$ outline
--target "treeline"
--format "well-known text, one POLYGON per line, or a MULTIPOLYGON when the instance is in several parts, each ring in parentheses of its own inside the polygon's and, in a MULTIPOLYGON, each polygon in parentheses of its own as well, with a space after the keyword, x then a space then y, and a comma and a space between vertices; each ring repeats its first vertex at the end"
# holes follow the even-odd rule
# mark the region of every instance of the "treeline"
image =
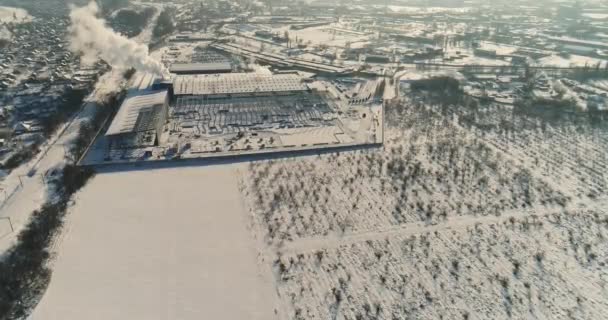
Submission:
POLYGON ((477 108, 480 102, 473 98, 464 94, 464 93, 460 86, 460 82, 456 79, 446 76, 439 76, 426 79, 416 80, 410 83, 411 93, 412 95, 422 99, 426 103, 443 106, 447 106, 458 105, 469 108, 477 108))
POLYGON ((152 7, 146 7, 141 10, 124 9, 118 12, 110 21, 112 28, 120 32, 124 35, 128 37, 134 37, 140 34, 144 29, 156 11, 156 9, 152 7))
POLYGON ((448 91, 455 92, 460 90, 460 86, 459 81, 451 77, 443 76, 439 77, 434 77, 426 79, 422 79, 411 82, 410 87, 413 90, 442 91, 448 91))
MULTIPOLYGON (((8 38, 0 38, 0 49, 2 49, 6 47, 10 44, 11 44, 10 33, 8 38)), ((0 32, 2 32, 2 30, 0 27, 0 32)))
POLYGON ((157 20, 157 23, 153 31, 153 36, 156 38, 161 38, 165 36, 170 34, 175 31, 175 24, 173 20, 173 16, 175 13, 175 9, 171 8, 165 8, 160 14, 157 20))
POLYGON ((571 72, 570 77, 575 79, 581 81, 600 78, 608 78, 608 62, 602 67, 600 62, 593 66, 585 65, 584 67, 575 69, 571 72))
POLYGON ((102 10, 104 14, 128 6, 130 0, 96 0, 99 6, 102 10))
POLYGON ((86 150, 95 137, 97 133, 107 121, 107 120, 112 118, 119 108, 124 92, 112 96, 104 103, 100 105, 90 121, 82 124, 79 129, 79 133, 70 149, 70 155, 74 161, 78 161, 84 154, 86 150))
POLYGON ((28 161, 33 158, 35 154, 36 154, 40 151, 39 149, 40 143, 34 143, 34 144, 24 148, 22 148, 9 157, 1 166, 2 169, 8 171, 12 170, 16 168, 23 163, 28 161))
POLYGON ((42 121, 43 131, 46 138, 50 137, 61 124, 65 123, 68 119, 74 115, 74 113, 80 109, 85 98, 90 91, 89 87, 81 89, 68 89, 64 94, 62 98, 62 102, 55 113, 42 121))

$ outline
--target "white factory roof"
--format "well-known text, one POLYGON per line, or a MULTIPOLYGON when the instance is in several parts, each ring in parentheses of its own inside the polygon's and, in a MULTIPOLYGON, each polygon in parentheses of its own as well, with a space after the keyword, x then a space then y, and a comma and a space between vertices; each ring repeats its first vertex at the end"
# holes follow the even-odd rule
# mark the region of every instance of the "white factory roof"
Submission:
POLYGON ((141 92, 136 95, 127 97, 122 104, 106 133, 106 136, 111 135, 115 135, 125 133, 134 132, 140 112, 151 109, 156 106, 163 105, 167 99, 167 91, 157 91, 153 92, 147 91, 149 92, 141 92))
POLYGON ((250 73, 229 73, 225 74, 199 75, 179 75, 174 78, 173 83, 173 87, 175 95, 210 95, 215 94, 219 95, 226 94, 272 92, 303 91, 307 90, 306 86, 302 81, 301 77, 293 74, 280 74, 274 75, 270 74, 250 73))
POLYGON ((141 91, 142 90, 147 90, 152 87, 157 77, 153 74, 151 73, 147 73, 137 72, 134 77, 132 84, 132 89, 141 91))
POLYGON ((170 72, 173 73, 200 72, 226 71, 231 71, 233 66, 228 62, 215 62, 213 63, 179 63, 173 64, 170 68, 170 72))

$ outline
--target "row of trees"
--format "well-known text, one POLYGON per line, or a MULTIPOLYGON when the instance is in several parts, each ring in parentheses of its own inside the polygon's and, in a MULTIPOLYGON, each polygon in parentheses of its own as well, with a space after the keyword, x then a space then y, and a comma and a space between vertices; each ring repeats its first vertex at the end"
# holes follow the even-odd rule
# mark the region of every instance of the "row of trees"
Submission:
POLYGON ((157 9, 150 7, 146 7, 141 10, 126 10, 128 9, 120 10, 112 19, 111 17, 110 22, 113 28, 114 29, 120 32, 128 37, 134 37, 140 34, 146 26, 155 13, 157 9))
POLYGON ((121 8, 125 7, 129 5, 129 0, 96 0, 100 8, 101 8, 104 13, 108 13, 121 8))
POLYGON ((111 119, 118 109, 121 101, 121 97, 125 95, 123 91, 122 93, 112 96, 103 104, 99 106, 97 111, 91 120, 81 125, 79 131, 78 137, 74 141, 70 151, 70 155, 73 161, 78 161, 84 154, 86 150, 101 128, 106 122, 107 119, 111 119))
POLYGON ((157 23, 153 31, 153 36, 158 39, 170 34, 175 31, 175 24, 173 20, 173 15, 175 10, 171 8, 165 8, 160 14, 158 18, 157 23))
POLYGON ((459 81, 451 77, 442 76, 440 77, 435 77, 413 81, 410 86, 412 90, 421 90, 444 91, 449 91, 454 92, 459 90, 460 86, 459 81))

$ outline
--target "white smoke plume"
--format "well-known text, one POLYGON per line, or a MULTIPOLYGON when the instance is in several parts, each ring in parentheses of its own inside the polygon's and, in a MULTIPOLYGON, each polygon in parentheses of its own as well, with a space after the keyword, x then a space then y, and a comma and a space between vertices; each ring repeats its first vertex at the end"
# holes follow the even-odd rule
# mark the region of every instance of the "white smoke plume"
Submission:
POLYGON ((105 20, 98 18, 99 6, 93 1, 86 6, 82 7, 72 6, 70 14, 71 25, 69 29, 70 35, 70 48, 73 53, 81 54, 84 61, 94 61, 99 57, 114 67, 119 67, 134 68, 139 71, 152 73, 160 76, 167 77, 169 73, 162 63, 149 56, 148 47, 115 32, 111 28, 107 26, 105 20))

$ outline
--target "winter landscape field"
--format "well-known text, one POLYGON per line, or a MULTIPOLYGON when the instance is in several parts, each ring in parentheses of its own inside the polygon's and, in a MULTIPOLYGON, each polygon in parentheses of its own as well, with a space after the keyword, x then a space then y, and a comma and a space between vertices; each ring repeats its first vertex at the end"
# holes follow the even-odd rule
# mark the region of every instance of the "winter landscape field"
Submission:
POLYGON ((17 8, 7 7, 0 6, 0 22, 3 23, 13 22, 20 23, 27 22, 33 18, 28 14, 26 10, 21 9, 17 8))
POLYGON ((474 110, 446 108, 411 102, 387 109, 388 127, 384 150, 327 155, 309 159, 272 161, 252 164, 242 179, 242 191, 249 204, 261 238, 266 245, 261 249, 273 262, 275 281, 283 307, 292 319, 483 319, 502 318, 591 319, 600 318, 608 311, 605 267, 608 220, 605 209, 606 159, 603 152, 606 132, 603 126, 588 123, 588 119, 548 121, 512 110, 474 110))
POLYGON ((70 209, 70 216, 61 235, 53 245, 57 255, 53 262, 54 274, 48 290, 29 319, 200 319, 209 317, 219 319, 275 319, 275 297, 270 269, 266 268, 256 251, 256 245, 248 231, 248 223, 238 191, 235 167, 194 167, 99 174, 75 199, 77 204, 70 209), (103 193, 113 199, 110 203, 98 195, 103 193))

